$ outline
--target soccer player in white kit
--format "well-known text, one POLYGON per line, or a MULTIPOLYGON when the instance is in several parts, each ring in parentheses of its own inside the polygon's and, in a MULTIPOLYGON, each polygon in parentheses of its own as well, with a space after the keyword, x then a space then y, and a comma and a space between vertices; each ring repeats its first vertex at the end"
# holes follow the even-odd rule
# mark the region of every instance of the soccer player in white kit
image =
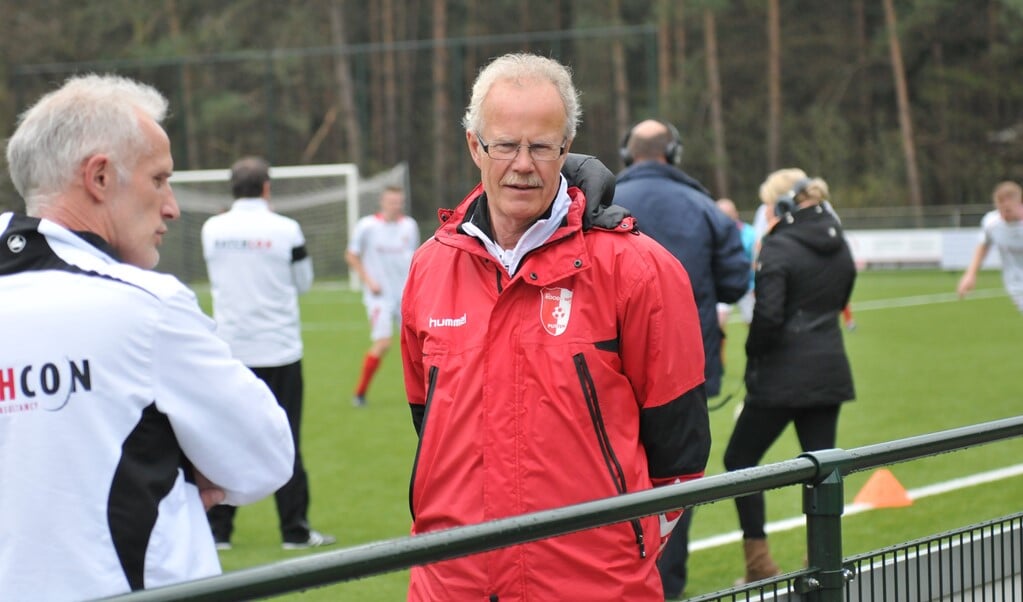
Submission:
POLYGON ((981 238, 970 264, 963 275, 958 285, 957 291, 961 299, 975 287, 977 273, 992 245, 999 250, 1002 267, 1003 282, 1006 290, 1019 310, 1023 313, 1023 188, 1015 182, 1006 181, 998 184, 993 193, 994 210, 987 213, 981 220, 981 238))
POLYGON ((413 254, 420 244, 419 228, 414 219, 404 214, 405 195, 401 187, 389 186, 382 192, 379 202, 379 212, 362 217, 357 223, 346 252, 346 260, 351 269, 355 271, 362 283, 363 299, 371 325, 371 345, 364 358, 361 374, 352 401, 355 406, 360 407, 366 405, 366 393, 374 375, 391 344, 395 322, 400 319, 401 298, 413 254))

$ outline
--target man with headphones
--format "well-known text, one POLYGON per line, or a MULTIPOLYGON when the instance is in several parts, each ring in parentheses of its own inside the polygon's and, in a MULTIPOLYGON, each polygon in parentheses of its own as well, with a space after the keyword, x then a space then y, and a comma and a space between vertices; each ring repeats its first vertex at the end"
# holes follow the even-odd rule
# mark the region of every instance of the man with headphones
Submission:
MULTIPOLYGON (((620 154, 626 168, 618 174, 614 203, 628 209, 636 219, 638 229, 656 240, 677 258, 688 272, 700 319, 705 357, 706 394, 708 398, 719 395, 723 370, 720 354, 723 333, 718 325, 717 303, 735 303, 749 290, 750 263, 743 249, 740 233, 734 222, 717 207, 706 188, 680 168, 683 146, 677 130, 672 124, 650 118, 637 124, 626 133, 621 143, 620 154)), ((688 537, 692 509, 684 513, 658 562, 666 598, 680 597, 685 586, 688 537)))

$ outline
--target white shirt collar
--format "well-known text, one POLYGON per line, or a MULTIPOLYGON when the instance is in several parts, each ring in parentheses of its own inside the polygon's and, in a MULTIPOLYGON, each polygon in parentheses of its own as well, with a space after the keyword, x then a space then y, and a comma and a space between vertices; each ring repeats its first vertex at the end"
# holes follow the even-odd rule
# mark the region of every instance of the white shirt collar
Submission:
POLYGON ((509 276, 513 276, 517 270, 524 256, 529 252, 543 245, 559 227, 568 212, 571 200, 567 192, 567 181, 564 176, 560 174, 560 185, 552 204, 550 217, 537 220, 530 227, 519 239, 515 247, 508 250, 503 249, 480 229, 469 221, 463 222, 462 227, 466 233, 475 237, 481 241, 489 252, 507 271, 509 276))

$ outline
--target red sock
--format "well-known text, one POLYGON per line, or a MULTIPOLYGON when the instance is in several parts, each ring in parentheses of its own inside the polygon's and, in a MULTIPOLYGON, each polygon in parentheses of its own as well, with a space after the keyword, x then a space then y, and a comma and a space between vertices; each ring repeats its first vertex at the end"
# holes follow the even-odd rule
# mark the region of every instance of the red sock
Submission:
POLYGON ((371 380, 380 363, 380 357, 367 354, 364 359, 361 377, 356 390, 356 395, 364 396, 367 390, 371 380))
POLYGON ((843 308, 842 313, 843 321, 847 324, 853 320, 853 317, 851 309, 849 305, 847 305, 843 308))

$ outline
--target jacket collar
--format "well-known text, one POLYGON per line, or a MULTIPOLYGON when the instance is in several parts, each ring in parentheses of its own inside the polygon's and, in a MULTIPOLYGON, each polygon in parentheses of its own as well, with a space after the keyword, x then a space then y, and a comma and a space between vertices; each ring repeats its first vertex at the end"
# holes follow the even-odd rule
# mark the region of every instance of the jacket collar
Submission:
POLYGON ((481 241, 486 249, 498 262, 504 266, 509 275, 514 275, 526 254, 546 243, 551 237, 564 223, 572 200, 567 193, 567 182, 562 176, 558 192, 547 209, 519 238, 514 248, 505 250, 493 240, 492 226, 489 221, 485 194, 479 198, 467 220, 460 225, 460 231, 481 241), (486 230, 477 225, 476 220, 484 223, 486 230))
POLYGON ((706 195, 711 196, 709 191, 697 180, 679 168, 671 165, 654 161, 643 161, 627 168, 618 174, 616 182, 621 183, 636 179, 647 178, 667 178, 699 191, 706 195))

